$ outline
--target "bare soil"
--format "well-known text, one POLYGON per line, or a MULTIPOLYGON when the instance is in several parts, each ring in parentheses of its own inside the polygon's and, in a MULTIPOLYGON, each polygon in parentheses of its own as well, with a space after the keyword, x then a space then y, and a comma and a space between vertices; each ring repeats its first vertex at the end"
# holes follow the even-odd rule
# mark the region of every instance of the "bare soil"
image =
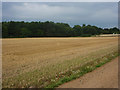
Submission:
POLYGON ((101 67, 98 68, 92 72, 86 74, 78 79, 71 81, 60 86, 57 88, 118 88, 118 56, 117 58, 106 64, 101 67))

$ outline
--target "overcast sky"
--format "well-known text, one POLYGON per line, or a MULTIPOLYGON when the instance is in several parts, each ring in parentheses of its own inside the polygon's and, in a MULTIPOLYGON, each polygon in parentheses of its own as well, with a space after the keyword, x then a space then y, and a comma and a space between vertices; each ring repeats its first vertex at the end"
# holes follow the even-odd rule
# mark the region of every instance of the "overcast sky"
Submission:
POLYGON ((2 0, 2 2, 119 2, 119 0, 2 0))
POLYGON ((95 25, 99 27, 105 28, 106 27, 110 28, 111 27, 118 26, 118 3, 116 2, 102 2, 104 3, 96 2, 76 2, 77 3, 69 2, 43 2, 45 3, 41 2, 35 3, 31 2, 27 3, 28 2, 3 2, 2 7, 2 12, 3 10, 2 16, 2 20, 5 21, 12 21, 10 20, 17 21, 49 21, 60 22, 67 23, 72 26, 76 25, 80 25, 85 24, 95 25))

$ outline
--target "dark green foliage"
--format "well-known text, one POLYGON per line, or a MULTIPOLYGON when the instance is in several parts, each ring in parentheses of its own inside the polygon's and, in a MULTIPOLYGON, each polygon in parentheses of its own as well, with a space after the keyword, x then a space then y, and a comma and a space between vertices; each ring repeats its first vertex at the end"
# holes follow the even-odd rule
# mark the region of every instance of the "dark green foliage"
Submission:
POLYGON ((31 35, 31 31, 26 28, 22 28, 21 27, 20 32, 21 37, 27 37, 31 35))
POLYGON ((99 28, 95 26, 87 25, 83 24, 82 26, 78 25, 75 25, 72 29, 68 24, 64 23, 55 23, 50 21, 42 22, 25 22, 23 21, 19 22, 11 21, 9 22, 2 22, 2 37, 4 38, 8 38, 13 37, 11 38, 27 37, 74 37, 72 36, 79 37, 77 36, 85 37, 89 37, 93 35, 106 34, 113 34, 113 33, 115 34, 120 33, 120 30, 117 28, 116 27, 108 29, 109 28, 101 29, 103 28, 99 28))

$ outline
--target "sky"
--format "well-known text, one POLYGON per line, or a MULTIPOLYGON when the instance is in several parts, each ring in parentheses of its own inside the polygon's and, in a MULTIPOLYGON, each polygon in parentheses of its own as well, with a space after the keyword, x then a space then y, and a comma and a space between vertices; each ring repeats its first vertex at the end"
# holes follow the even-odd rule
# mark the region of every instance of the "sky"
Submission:
POLYGON ((86 24, 95 25, 99 27, 104 28, 118 27, 118 3, 116 2, 35 2, 3 2, 2 5, 2 21, 38 21, 43 21, 41 22, 47 21, 51 21, 58 22, 67 23, 72 27, 75 25, 79 25, 86 24))
POLYGON ((2 0, 2 2, 26 2, 24 1, 29 2, 119 2, 119 0, 2 0))

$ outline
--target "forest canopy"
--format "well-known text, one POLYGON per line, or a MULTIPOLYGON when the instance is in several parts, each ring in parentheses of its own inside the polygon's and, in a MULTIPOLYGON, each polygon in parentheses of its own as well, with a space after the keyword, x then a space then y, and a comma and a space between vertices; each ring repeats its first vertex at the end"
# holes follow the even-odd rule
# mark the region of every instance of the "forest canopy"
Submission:
POLYGON ((32 22, 16 21, 10 21, 8 22, 2 22, 2 37, 5 38, 12 38, 29 37, 76 37, 80 36, 81 37, 85 37, 94 35, 107 34, 114 34, 112 33, 116 34, 120 33, 120 31, 117 27, 109 28, 100 28, 96 26, 87 25, 83 24, 82 26, 78 25, 74 25, 74 27, 70 27, 70 25, 66 23, 55 23, 51 21, 42 22, 38 21, 40 22, 32 22))

